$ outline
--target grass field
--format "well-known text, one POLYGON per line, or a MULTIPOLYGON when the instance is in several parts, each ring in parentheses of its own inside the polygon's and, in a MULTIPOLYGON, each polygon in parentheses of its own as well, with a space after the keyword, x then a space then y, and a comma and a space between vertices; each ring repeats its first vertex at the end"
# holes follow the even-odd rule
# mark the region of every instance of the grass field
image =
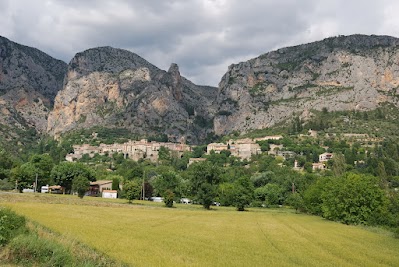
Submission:
POLYGON ((246 212, 237 212, 232 209, 219 207, 209 211, 202 210, 198 207, 178 205, 177 208, 168 209, 155 204, 151 206, 137 204, 129 205, 120 200, 108 201, 91 198, 79 199, 75 196, 28 196, 0 194, 0 205, 8 206, 17 212, 61 234, 78 240, 116 259, 135 266, 399 266, 399 240, 393 238, 391 234, 382 230, 344 225, 324 220, 318 217, 298 214, 286 209, 273 210, 251 209, 246 212))

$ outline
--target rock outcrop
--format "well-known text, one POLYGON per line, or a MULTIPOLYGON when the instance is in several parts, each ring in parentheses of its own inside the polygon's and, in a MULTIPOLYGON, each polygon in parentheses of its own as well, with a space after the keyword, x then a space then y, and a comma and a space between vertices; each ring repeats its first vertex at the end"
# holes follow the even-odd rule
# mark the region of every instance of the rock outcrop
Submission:
POLYGON ((293 114, 302 115, 311 114, 311 110, 321 110, 325 108, 330 111, 349 110, 371 110, 386 102, 390 102, 399 107, 399 39, 386 36, 375 36, 354 35, 328 38, 319 42, 279 49, 242 63, 231 65, 219 84, 219 90, 217 102, 218 111, 214 121, 214 130, 217 135, 222 135, 234 131, 245 132, 255 129, 270 127, 278 123, 291 118, 293 114))
POLYGON ((47 127, 47 116, 52 106, 54 98, 58 91, 62 88, 63 80, 67 68, 67 64, 48 55, 36 49, 15 43, 3 37, 0 37, 0 124, 0 135, 7 141, 20 137, 16 132, 20 130, 22 132, 28 129, 33 129, 40 133, 45 132, 47 127))
POLYGON ((101 47, 87 50, 76 55, 69 64, 64 86, 55 99, 54 108, 48 119, 48 133, 57 136, 74 129, 83 128, 89 128, 95 126, 128 128, 135 134, 145 136, 167 134, 170 141, 179 141, 182 137, 193 143, 203 140, 212 129, 212 123, 204 126, 201 122, 211 121, 211 115, 214 111, 213 102, 216 98, 217 88, 196 86, 181 76, 177 64, 172 64, 168 72, 159 69, 137 55, 125 50, 108 47, 101 47))

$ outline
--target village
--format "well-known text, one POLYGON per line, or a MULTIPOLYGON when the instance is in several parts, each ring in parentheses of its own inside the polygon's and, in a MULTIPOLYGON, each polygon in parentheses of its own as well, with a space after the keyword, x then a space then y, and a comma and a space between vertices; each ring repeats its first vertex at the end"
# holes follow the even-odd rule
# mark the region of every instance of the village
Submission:
MULTIPOLYGON (((138 141, 130 141, 120 144, 102 144, 95 146, 89 144, 77 145, 73 146, 74 152, 66 155, 66 161, 72 162, 81 159, 85 154, 93 158, 96 154, 112 156, 115 153, 122 153, 125 159, 129 158, 135 161, 142 159, 147 159, 153 162, 157 162, 159 158, 159 151, 161 147, 168 148, 175 156, 180 157, 186 152, 192 151, 193 146, 188 145, 183 142, 179 143, 165 142, 149 141, 145 138, 138 141)), ((253 155, 257 155, 263 153, 274 156, 279 156, 285 159, 293 158, 297 155, 294 151, 285 150, 283 144, 270 144, 270 149, 265 152, 262 151, 258 141, 280 140, 284 137, 281 135, 274 135, 257 138, 231 139, 224 143, 211 143, 206 146, 206 154, 209 155, 212 153, 220 153, 223 151, 229 151, 231 156, 237 157, 242 160, 250 160, 253 155)), ((319 162, 314 162, 312 166, 312 170, 322 170, 326 169, 326 162, 333 158, 333 153, 325 153, 319 155, 319 162)), ((206 158, 190 158, 188 165, 191 165, 192 163, 206 160, 206 158)), ((307 137, 313 138, 317 137, 317 132, 310 130, 307 137)), ((366 135, 348 135, 348 137, 366 138, 366 135)), ((301 170, 296 161, 293 167, 296 170, 301 170)))

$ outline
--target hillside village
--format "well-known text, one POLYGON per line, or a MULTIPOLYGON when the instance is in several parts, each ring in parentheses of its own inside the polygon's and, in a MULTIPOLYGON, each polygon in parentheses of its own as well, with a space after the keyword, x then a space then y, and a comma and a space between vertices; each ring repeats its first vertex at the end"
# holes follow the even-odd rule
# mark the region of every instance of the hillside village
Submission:
MULTIPOLYGON (((111 144, 101 144, 97 146, 88 144, 77 145, 73 145, 73 152, 66 155, 65 160, 71 162, 79 160, 85 155, 91 158, 97 154, 103 156, 111 156, 115 153, 121 153, 125 159, 129 158, 135 161, 146 159, 156 163, 159 159, 159 151, 161 147, 168 149, 174 156, 179 158, 183 156, 183 153, 192 151, 195 146, 191 146, 184 143, 183 139, 181 143, 150 141, 146 139, 142 139, 137 141, 130 140, 121 144, 117 143, 111 144)), ((236 139, 231 139, 226 142, 210 143, 206 145, 206 155, 213 153, 219 154, 223 151, 228 151, 230 155, 238 158, 242 160, 250 160, 253 155, 258 155, 264 153, 271 156, 280 157, 285 160, 297 157, 297 152, 288 150, 278 141, 283 139, 283 135, 272 135, 263 137, 236 139), (262 151, 260 143, 264 141, 268 142, 268 151, 262 151)), ((340 138, 347 140, 350 145, 356 142, 361 142, 365 148, 384 140, 380 138, 372 138, 367 134, 361 134, 345 133, 340 135, 340 138)), ((326 163, 333 158, 334 153, 328 153, 328 147, 324 147, 325 152, 318 155, 318 162, 312 162, 312 171, 328 169, 326 163)), ((310 129, 307 134, 298 134, 298 138, 305 138, 314 139, 318 138, 318 132, 310 129)), ((206 158, 190 158, 188 166, 194 163, 206 160, 206 158)), ((293 169, 299 171, 303 171, 303 166, 299 166, 298 160, 294 161, 293 169)), ((337 134, 326 134, 326 138, 334 138, 337 134)), ((96 138, 96 133, 92 133, 93 137, 96 138)))

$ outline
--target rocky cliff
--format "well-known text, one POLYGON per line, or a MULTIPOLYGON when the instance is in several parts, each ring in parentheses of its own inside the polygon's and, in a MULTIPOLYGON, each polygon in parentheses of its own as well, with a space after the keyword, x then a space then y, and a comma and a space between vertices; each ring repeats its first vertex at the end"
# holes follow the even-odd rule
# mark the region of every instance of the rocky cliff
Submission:
POLYGON ((213 103, 216 98, 217 88, 199 86, 195 85, 180 75, 178 66, 173 63, 167 72, 159 69, 137 55, 125 50, 108 47, 101 47, 87 50, 76 55, 69 64, 64 86, 55 99, 54 108, 48 119, 48 132, 53 135, 58 136, 73 129, 88 128, 95 126, 128 128, 133 133, 145 136, 167 134, 170 140, 179 142, 182 137, 193 143, 203 140, 212 129, 212 117, 215 111, 213 103))
POLYGON ((292 47, 284 48, 264 54, 248 61, 231 65, 219 84, 219 90, 217 100, 218 110, 214 120, 214 130, 217 135, 222 135, 233 131, 246 132, 251 130, 269 127, 290 118, 295 114, 305 119, 312 115, 312 110, 321 110, 325 107, 328 111, 349 110, 371 110, 386 102, 390 102, 399 107, 399 39, 386 36, 375 36, 353 35, 328 38, 321 41, 292 47))
POLYGON ((15 43, 3 37, 0 37, 0 136, 6 141, 18 138, 17 130, 25 131, 29 128, 39 132, 45 132, 47 127, 47 116, 52 106, 54 98, 58 91, 62 88, 63 80, 67 68, 67 64, 48 55, 36 49, 15 43))

